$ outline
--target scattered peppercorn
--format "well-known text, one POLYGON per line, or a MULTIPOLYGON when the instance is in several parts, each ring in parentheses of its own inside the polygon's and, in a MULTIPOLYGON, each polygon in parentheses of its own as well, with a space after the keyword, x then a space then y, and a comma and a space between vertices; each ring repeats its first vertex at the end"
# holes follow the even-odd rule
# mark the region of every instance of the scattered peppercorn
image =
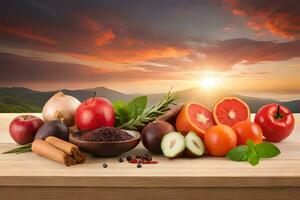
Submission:
POLYGON ((139 162, 137 165, 137 168, 141 168, 142 166, 141 162, 140 164, 139 162))
POLYGON ((102 167, 103 165, 103 168, 107 168, 108 166, 108 164, 107 163, 103 163, 102 167))
POLYGON ((120 157, 119 160, 119 162, 123 162, 124 161, 122 157, 120 157))
POLYGON ((129 161, 133 158, 130 156, 128 156, 126 157, 127 161, 129 161))

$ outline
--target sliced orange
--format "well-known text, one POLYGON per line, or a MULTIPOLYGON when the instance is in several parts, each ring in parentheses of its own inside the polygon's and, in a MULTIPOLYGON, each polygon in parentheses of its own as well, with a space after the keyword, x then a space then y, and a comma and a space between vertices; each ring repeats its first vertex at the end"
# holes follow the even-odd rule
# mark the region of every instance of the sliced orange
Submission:
POLYGON ((177 131, 178 131, 185 135, 190 131, 192 131, 196 133, 199 137, 203 138, 207 129, 214 125, 214 122, 212 114, 207 108, 200 104, 196 103, 187 103, 183 108, 179 114, 176 120, 176 127, 177 131))
POLYGON ((245 102, 238 98, 234 97, 227 97, 215 104, 213 111, 213 117, 216 124, 224 124, 232 127, 232 126, 241 121, 248 120, 250 120, 250 110, 248 106, 245 102))

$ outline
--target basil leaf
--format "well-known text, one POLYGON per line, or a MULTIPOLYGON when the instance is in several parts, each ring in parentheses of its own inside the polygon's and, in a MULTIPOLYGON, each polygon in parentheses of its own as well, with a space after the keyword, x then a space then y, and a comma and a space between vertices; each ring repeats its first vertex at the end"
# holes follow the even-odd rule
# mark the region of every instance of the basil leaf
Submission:
POLYGON ((254 150, 249 156, 248 161, 252 166, 256 166, 259 162, 260 158, 254 150))
POLYGON ((257 144, 255 147, 255 149, 259 157, 264 158, 271 158, 276 156, 280 154, 281 152, 278 147, 277 148, 274 144, 268 143, 260 143, 262 144, 257 144))
POLYGON ((122 124, 128 121, 129 116, 128 107, 126 103, 122 101, 115 101, 113 104, 113 106, 115 114, 116 120, 116 124, 117 126, 122 124))
POLYGON ((237 147, 228 152, 226 156, 228 158, 231 160, 236 161, 247 161, 248 159, 248 147, 244 145, 241 145, 237 147))
POLYGON ((139 97, 138 97, 129 102, 128 105, 129 118, 132 119, 138 118, 137 117, 137 116, 143 113, 146 107, 148 99, 147 96, 141 96, 139 97))
POLYGON ((247 140, 247 145, 249 149, 249 151, 252 151, 255 147, 255 145, 253 141, 251 140, 247 140))

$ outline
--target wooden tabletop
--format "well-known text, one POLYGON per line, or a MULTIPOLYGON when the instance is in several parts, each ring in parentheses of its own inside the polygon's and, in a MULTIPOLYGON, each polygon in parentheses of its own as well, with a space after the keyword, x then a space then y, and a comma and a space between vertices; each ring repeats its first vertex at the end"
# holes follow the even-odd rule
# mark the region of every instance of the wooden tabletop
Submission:
MULTIPOLYGON (((268 187, 300 187, 300 114, 295 114, 296 120, 296 126, 293 133, 289 138, 282 142, 277 144, 282 152, 277 158, 262 160, 258 166, 254 167, 246 162, 234 162, 224 158, 206 156, 194 159, 180 158, 171 160, 167 159, 162 156, 153 156, 153 160, 158 160, 160 164, 145 165, 141 168, 137 168, 135 164, 123 163, 119 163, 117 158, 97 158, 90 155, 86 163, 69 167, 57 163, 39 156, 33 153, 27 153, 19 155, 11 154, 0 155, 0 186, 40 186, 101 187, 183 187, 257 187, 261 186, 268 187), (109 168, 101 168, 104 162, 108 163, 109 168)), ((10 137, 8 131, 9 122, 19 114, 0 114, 0 152, 4 152, 17 146, 10 137)), ((136 149, 131 152, 125 153, 124 156, 134 153, 147 153, 141 143, 136 149)))

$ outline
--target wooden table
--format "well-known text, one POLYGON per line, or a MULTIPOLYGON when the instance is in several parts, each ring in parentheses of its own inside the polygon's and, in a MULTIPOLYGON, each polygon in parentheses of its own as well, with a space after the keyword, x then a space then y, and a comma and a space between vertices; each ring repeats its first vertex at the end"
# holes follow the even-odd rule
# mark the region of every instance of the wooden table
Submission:
MULTIPOLYGON (((85 164, 67 167, 31 153, 19 155, 10 154, 0 155, 0 199, 8 200, 13 199, 78 199, 82 200, 95 198, 103 200, 110 199, 204 199, 273 199, 298 199, 300 194, 300 114, 296 114, 296 125, 294 133, 286 140, 278 145, 283 154, 275 158, 263 160, 258 166, 254 167, 245 162, 234 162, 225 158, 203 157, 194 159, 182 158, 169 160, 161 156, 153 156, 161 163, 154 165, 145 165, 141 168, 136 168, 136 165, 127 163, 119 163, 117 158, 97 158, 90 156, 85 164), (108 162, 109 168, 102 168, 102 162, 108 162)), ((16 146, 10 138, 8 132, 8 123, 18 114, 0 114, 0 153, 16 146)), ((145 149, 141 145, 132 153, 146 153, 145 149)))

